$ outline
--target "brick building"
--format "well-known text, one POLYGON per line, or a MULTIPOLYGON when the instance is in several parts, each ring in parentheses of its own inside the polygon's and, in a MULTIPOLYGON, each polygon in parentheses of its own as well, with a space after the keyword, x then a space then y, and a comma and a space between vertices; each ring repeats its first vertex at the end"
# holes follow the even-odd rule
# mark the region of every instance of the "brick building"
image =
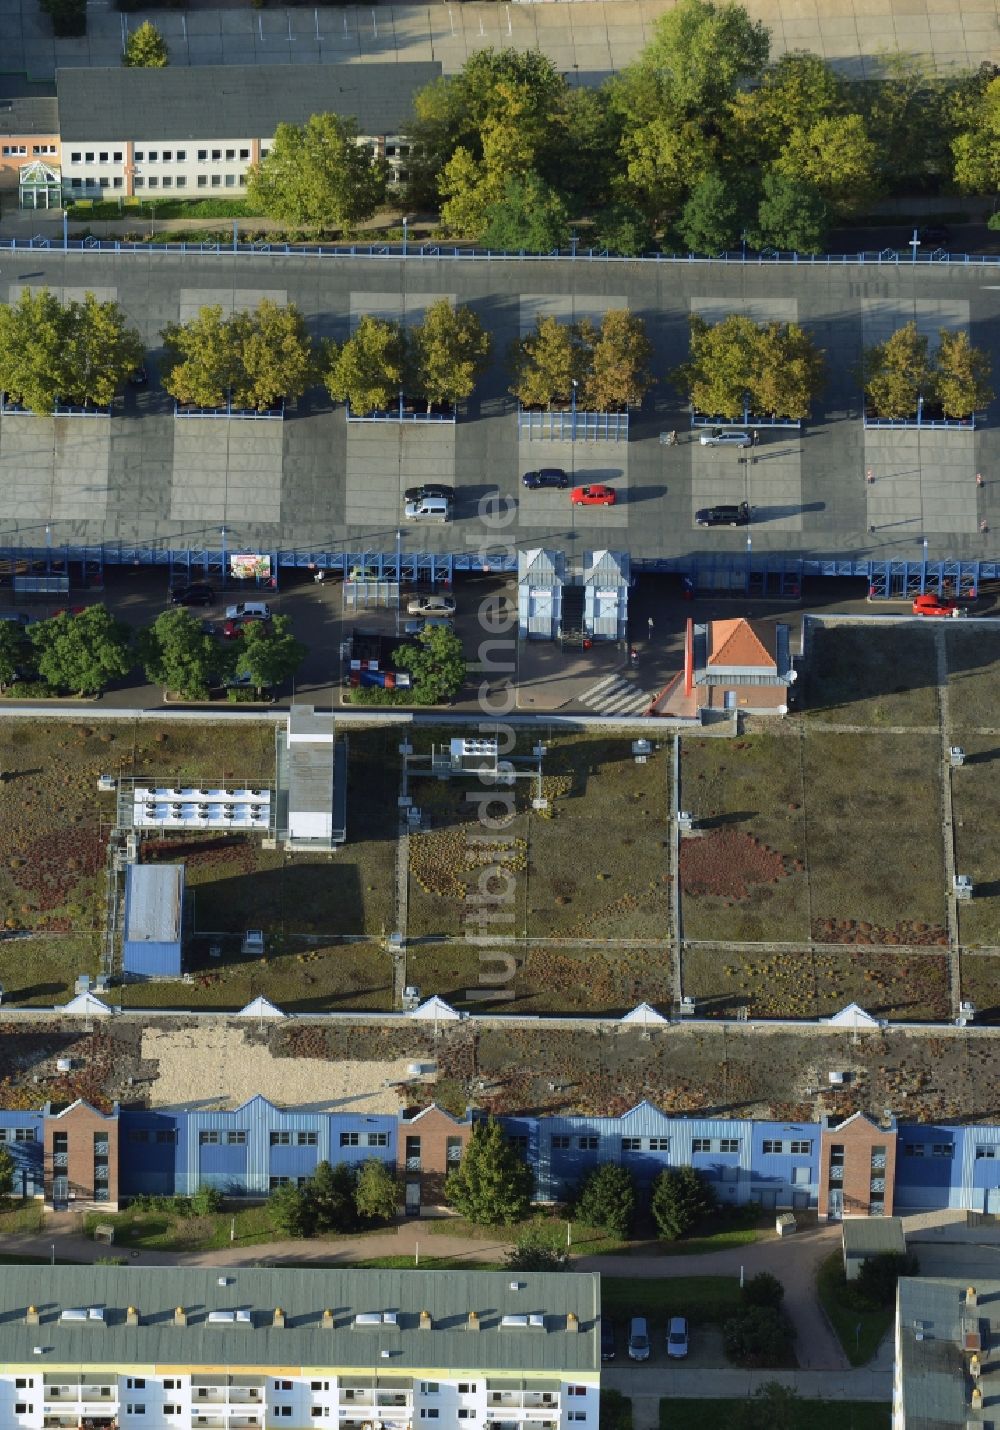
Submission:
POLYGON ((413 1115, 402 1119, 398 1131, 397 1154, 398 1174, 404 1189, 404 1205, 408 1215, 419 1215, 423 1207, 441 1205, 444 1201, 444 1182, 448 1172, 459 1164, 473 1127, 471 1117, 457 1119, 435 1104, 413 1115))
POLYGON ((119 1192, 119 1113, 117 1104, 109 1115, 102 1113, 81 1099, 60 1111, 46 1116, 44 1123, 44 1184, 46 1201, 57 1207, 75 1201, 107 1203, 111 1208, 117 1207, 119 1192))
POLYGON ((819 1215, 835 1219, 843 1217, 892 1215, 894 1205, 897 1128, 894 1121, 883 1127, 859 1112, 837 1126, 824 1128, 820 1138, 819 1215))

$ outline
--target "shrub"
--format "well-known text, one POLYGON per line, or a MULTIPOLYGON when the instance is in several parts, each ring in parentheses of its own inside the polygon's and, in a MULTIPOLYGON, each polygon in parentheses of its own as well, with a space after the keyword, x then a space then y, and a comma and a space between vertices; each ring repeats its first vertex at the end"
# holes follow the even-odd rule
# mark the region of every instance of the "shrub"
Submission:
POLYGON ((900 1276, 916 1276, 920 1270, 917 1259, 913 1254, 893 1253, 884 1253, 863 1259, 856 1285, 858 1292, 873 1307, 890 1307, 895 1305, 897 1282, 900 1276))
POLYGON ((523 1231, 505 1258, 506 1269, 518 1271, 563 1271, 567 1269, 569 1257, 566 1249, 555 1244, 552 1231, 539 1224, 533 1224, 523 1231))
POLYGON ((784 1296, 784 1287, 778 1278, 767 1272, 760 1272, 748 1280, 743 1287, 743 1299, 747 1306, 772 1308, 778 1311, 784 1296))
POLYGON ((197 1216, 207 1216, 219 1212, 222 1207, 223 1198, 216 1188, 202 1184, 189 1200, 192 1213, 197 1216))
POLYGON ((723 1339, 727 1356, 738 1364, 750 1367, 759 1367, 780 1365, 789 1359, 794 1330, 779 1310, 766 1306, 750 1306, 723 1326, 723 1339))
POLYGON ((717 1200, 713 1189, 695 1169, 688 1165, 675 1168, 668 1168, 659 1174, 653 1185, 651 1211, 660 1236, 665 1239, 674 1240, 684 1235, 716 1208, 717 1200))

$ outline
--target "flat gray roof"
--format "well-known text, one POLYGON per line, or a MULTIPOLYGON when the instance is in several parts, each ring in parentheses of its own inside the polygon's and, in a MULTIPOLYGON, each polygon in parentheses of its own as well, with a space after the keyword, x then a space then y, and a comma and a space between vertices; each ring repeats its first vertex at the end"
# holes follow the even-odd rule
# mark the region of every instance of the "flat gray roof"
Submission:
POLYGON ((271 137, 280 122, 303 124, 312 114, 329 111, 356 118, 361 134, 375 136, 398 133, 410 126, 413 94, 442 74, 439 62, 404 63, 216 66, 149 68, 59 68, 56 77, 62 143, 99 141, 161 141, 271 137))
POLYGON ((226 1285, 220 1285, 221 1268, 10 1266, 0 1280, 0 1362, 11 1365, 75 1364, 223 1364, 233 1367, 285 1365, 355 1367, 372 1374, 435 1368, 554 1372, 591 1372, 599 1370, 599 1277, 594 1273, 554 1274, 400 1270, 224 1269, 226 1285), (501 1327, 501 1316, 543 1314, 544 1329, 501 1327), (61 1321, 64 1309, 103 1307, 103 1320, 61 1321), (248 1310, 251 1323, 209 1323, 210 1312, 248 1310), (354 1328, 356 1314, 395 1313, 397 1322, 354 1328), (39 1309, 40 1325, 24 1323, 29 1304, 39 1309), (434 1327, 421 1331, 418 1319, 422 1310, 430 1311, 434 1327), (470 1310, 480 1315, 480 1332, 466 1329, 470 1310), (125 1325, 128 1306, 138 1309, 140 1325, 125 1325), (284 1328, 273 1327, 274 1309, 280 1306, 286 1315, 284 1328), (566 1331, 567 1312, 579 1317, 579 1332, 566 1331), (186 1310, 188 1325, 174 1325, 176 1307, 186 1310), (321 1327, 325 1308, 333 1312, 333 1329, 321 1327), (38 1345, 49 1348, 41 1359, 33 1353, 38 1345))
POLYGON ((1000 1328, 1000 1281, 976 1282, 976 1306, 966 1306, 967 1278, 902 1278, 899 1283, 900 1373, 906 1430, 940 1430, 977 1421, 985 1425, 993 1424, 992 1416, 984 1420, 970 1408, 971 1380, 967 1373, 968 1355, 963 1347, 966 1331, 979 1332, 983 1349, 979 1352, 983 1370, 980 1382, 984 1395, 984 1410, 992 1409, 994 1415, 1000 1398, 1000 1372, 995 1349, 1000 1328))
POLYGON ((182 864, 168 865, 134 865, 129 868, 127 886, 125 939, 129 942, 149 942, 166 943, 177 942, 181 936, 181 925, 184 869, 182 864))

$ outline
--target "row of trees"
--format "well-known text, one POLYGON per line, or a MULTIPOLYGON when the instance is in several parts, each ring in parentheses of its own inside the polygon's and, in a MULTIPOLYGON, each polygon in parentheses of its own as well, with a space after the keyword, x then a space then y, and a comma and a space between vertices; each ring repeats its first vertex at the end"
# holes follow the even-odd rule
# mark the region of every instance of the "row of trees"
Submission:
POLYGON ((341 1163, 332 1166, 327 1160, 318 1163, 311 1177, 301 1186, 291 1182, 275 1189, 269 1198, 268 1209, 274 1228, 283 1235, 294 1238, 308 1237, 324 1233, 346 1233, 394 1219, 398 1210, 399 1188, 392 1170, 382 1161, 373 1158, 357 1166, 341 1163))
POLYGON ((916 322, 910 322, 890 335, 885 341, 866 350, 863 365, 863 377, 867 405, 874 414, 884 418, 901 419, 912 418, 922 402, 948 418, 965 418, 987 406, 994 396, 989 382, 990 362, 988 353, 972 345, 966 331, 939 330, 937 348, 932 354, 928 335, 918 333, 916 322))
POLYGON ((736 313, 713 325, 696 313, 690 317, 690 357, 672 373, 672 380, 701 413, 740 420, 747 405, 753 414, 804 420, 825 381, 824 357, 811 338, 798 324, 773 321, 760 323, 736 313))
POLYGON ((98 300, 92 292, 86 292, 82 301, 61 302, 47 287, 37 289, 25 288, 16 303, 0 305, 0 390, 12 401, 40 414, 53 411, 58 402, 78 406, 107 407, 128 377, 142 362, 143 344, 138 332, 129 326, 117 302, 98 300))
POLYGON ((607 411, 640 404, 654 381, 648 366, 653 355, 643 320, 627 310, 607 310, 598 330, 588 318, 566 324, 553 317, 538 317, 534 329, 511 348, 510 362, 513 374, 511 391, 525 407, 569 406, 575 389, 580 410, 607 411))
POLYGON ((305 656, 305 647, 293 637, 287 617, 275 616, 268 622, 248 622, 238 639, 228 643, 202 630, 202 622, 182 606, 163 612, 151 627, 135 631, 112 615, 104 605, 90 605, 77 615, 67 612, 24 628, 12 622, 0 622, 0 686, 37 677, 38 694, 97 695, 113 681, 125 678, 137 663, 143 667, 147 679, 186 699, 206 699, 214 687, 241 677, 257 692, 278 685, 295 673, 305 656))
POLYGON ((324 351, 324 380, 330 394, 361 414, 393 408, 402 394, 425 403, 429 412, 433 406, 453 407, 470 396, 489 359, 492 343, 476 312, 466 306, 455 306, 444 297, 429 306, 420 325, 405 326, 399 322, 363 315, 351 337, 344 344, 327 344, 324 351))

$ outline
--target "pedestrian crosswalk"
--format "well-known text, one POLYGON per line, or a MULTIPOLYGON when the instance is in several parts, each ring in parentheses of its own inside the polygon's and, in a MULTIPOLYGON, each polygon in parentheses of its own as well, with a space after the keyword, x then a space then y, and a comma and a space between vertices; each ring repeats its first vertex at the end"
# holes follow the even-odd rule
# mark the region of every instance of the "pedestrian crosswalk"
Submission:
POLYGON ((579 698, 579 702, 599 714, 619 716, 640 715, 644 713, 655 696, 655 692, 648 692, 626 678, 614 674, 605 677, 587 690, 579 698))

